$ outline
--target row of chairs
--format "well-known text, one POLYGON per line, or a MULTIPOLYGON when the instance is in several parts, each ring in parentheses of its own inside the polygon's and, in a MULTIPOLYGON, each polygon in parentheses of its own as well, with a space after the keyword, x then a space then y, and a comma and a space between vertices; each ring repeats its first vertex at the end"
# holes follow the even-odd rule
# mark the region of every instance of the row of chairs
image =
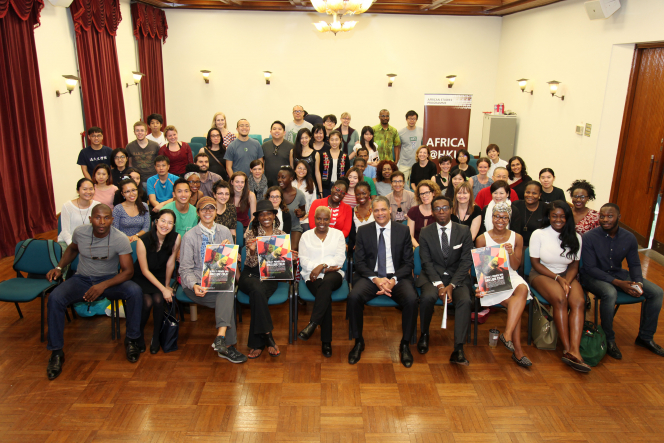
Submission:
MULTIPOLYGON (((192 137, 190 143, 189 142, 190 147, 194 153, 198 153, 200 149, 207 145, 207 137, 192 137)), ((260 134, 249 134, 249 138, 255 139, 262 145, 263 141, 264 141, 260 134)), ((268 141, 272 137, 269 137, 264 140, 268 141)))

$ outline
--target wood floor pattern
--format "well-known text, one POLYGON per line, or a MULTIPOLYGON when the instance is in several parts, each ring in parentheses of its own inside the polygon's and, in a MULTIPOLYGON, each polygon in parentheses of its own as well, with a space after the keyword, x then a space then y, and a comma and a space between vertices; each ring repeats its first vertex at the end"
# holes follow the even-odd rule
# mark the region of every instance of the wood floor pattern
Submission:
MULTIPOLYGON (((121 341, 111 341, 109 318, 76 319, 65 328, 66 361, 61 377, 49 383, 44 372, 49 354, 39 339, 39 301, 22 305, 25 318, 20 321, 13 304, 0 303, 0 442, 295 442, 350 443, 407 442, 414 443, 491 442, 662 442, 664 438, 664 359, 633 345, 639 321, 639 306, 622 306, 614 324, 623 360, 618 362, 607 356, 589 375, 575 373, 560 361, 561 350, 548 352, 525 346, 525 352, 535 364, 530 370, 517 367, 504 347, 488 348, 488 329, 504 327, 505 312, 492 312, 487 323, 480 326, 479 346, 465 346, 471 365, 465 368, 448 364, 452 346, 453 323, 447 330, 432 330, 430 352, 423 357, 411 346, 416 363, 408 370, 399 363, 397 347, 400 336, 400 313, 394 309, 368 307, 365 311, 366 350, 357 366, 348 366, 347 355, 352 343, 348 341, 344 303, 334 304, 333 358, 321 356, 319 332, 308 341, 288 346, 286 305, 272 307, 275 337, 283 355, 274 359, 265 352, 260 358, 238 366, 219 358, 210 346, 214 336, 214 311, 199 307, 199 321, 181 323, 179 350, 168 354, 142 354, 138 364, 127 363, 121 341)), ((651 280, 664 286, 664 268, 643 256, 644 273, 651 280)), ((245 309, 244 321, 238 328, 240 350, 246 353, 249 311, 245 309)), ((0 279, 12 277, 11 258, 0 260, 0 279)), ((300 308, 300 328, 305 326, 312 309, 310 305, 300 308)), ((442 312, 436 311, 432 324, 441 324, 442 312)), ((662 327, 655 340, 664 345, 662 327)))

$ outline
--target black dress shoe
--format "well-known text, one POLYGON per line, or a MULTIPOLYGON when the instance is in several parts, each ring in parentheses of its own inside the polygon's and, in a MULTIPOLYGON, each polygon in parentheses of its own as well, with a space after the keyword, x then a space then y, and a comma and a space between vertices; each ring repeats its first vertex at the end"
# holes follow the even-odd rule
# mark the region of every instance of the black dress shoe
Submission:
POLYGON ((359 342, 361 343, 356 343, 355 345, 349 353, 348 358, 349 365, 350 364, 355 364, 360 361, 362 351, 366 348, 364 342, 359 342))
POLYGON ((425 354, 428 352, 429 342, 429 334, 427 333, 422 333, 420 338, 417 344, 417 349, 420 354, 425 354))
MULTIPOLYGON (((135 341, 139 349, 140 353, 143 353, 147 350, 146 345, 143 337, 140 338, 135 341)), ((128 337, 125 337, 124 343, 125 347, 128 345, 129 341, 128 337)))
POLYGON ((317 326, 317 324, 313 322, 310 322, 298 335, 298 337, 305 341, 307 341, 315 331, 317 326))
POLYGON ((456 350, 451 354, 450 361, 452 363, 467 366, 469 365, 469 363, 465 356, 463 349, 459 349, 461 350, 456 350))
POLYGON ((650 340, 648 341, 644 340, 639 337, 637 337, 635 341, 635 345, 643 347, 660 356, 664 356, 664 349, 659 345, 654 342, 654 340, 650 340))
POLYGON ((410 368, 412 366, 413 362, 413 357, 408 344, 402 343, 400 345, 400 358, 401 362, 406 368, 410 368))
POLYGON ((328 358, 332 356, 332 350, 331 343, 322 343, 322 353, 324 357, 328 358))
MULTIPOLYGON (((150 349, 150 353, 153 354, 157 354, 160 348, 160 344, 158 340, 156 340, 153 338, 151 342, 150 349)), ((144 348, 143 347, 143 351, 140 352, 144 352, 144 348)))
POLYGON ((62 366, 65 360, 64 354, 58 355, 60 354, 52 354, 49 360, 47 367, 47 376, 50 381, 58 377, 62 371, 62 366))
POLYGON ((620 360, 622 359, 622 355, 620 351, 615 342, 616 341, 609 341, 607 344, 607 355, 615 359, 620 360))
POLYGON ((126 352, 127 360, 132 363, 134 363, 138 361, 140 354, 140 350, 136 340, 132 340, 130 339, 127 344, 126 347, 126 352))

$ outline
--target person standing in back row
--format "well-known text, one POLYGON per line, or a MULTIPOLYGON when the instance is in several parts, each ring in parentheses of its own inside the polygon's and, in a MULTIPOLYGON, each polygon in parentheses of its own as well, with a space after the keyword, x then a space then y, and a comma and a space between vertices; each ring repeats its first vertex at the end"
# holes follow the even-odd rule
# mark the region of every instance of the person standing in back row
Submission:
POLYGON ((397 162, 399 170, 404 174, 407 188, 410 181, 410 177, 412 165, 417 161, 416 156, 416 152, 419 147, 423 145, 423 128, 415 126, 418 120, 418 114, 414 110, 410 110, 405 115, 407 126, 399 131, 399 137, 401 141, 401 147, 397 162))
POLYGON ((165 135, 161 130, 164 122, 163 115, 155 113, 148 116, 146 120, 150 130, 146 137, 148 139, 157 143, 160 147, 166 144, 166 140, 165 135))
POLYGON ((258 141, 249 137, 250 129, 250 123, 245 119, 241 119, 237 122, 238 138, 232 141, 227 148, 225 156, 227 172, 230 178, 236 172, 244 172, 248 178, 251 174, 250 164, 254 160, 263 158, 263 151, 261 146, 258 141))
POLYGON ((110 168, 111 162, 111 157, 113 150, 109 147, 103 145, 103 132, 101 128, 97 127, 90 127, 87 132, 88 138, 91 144, 79 152, 77 164, 81 166, 82 172, 85 178, 92 179, 92 173, 98 164, 107 164, 110 168))
POLYGON ((267 179, 267 187, 277 186, 277 176, 280 169, 284 166, 290 166, 290 160, 291 152, 294 147, 293 143, 284 139, 285 131, 285 125, 280 121, 276 121, 272 123, 270 131, 272 138, 264 142, 262 146, 264 166, 264 174, 267 179))
POLYGON ((134 133, 137 139, 127 144, 125 149, 129 154, 128 164, 130 168, 134 168, 139 172, 141 183, 144 189, 146 188, 147 180, 155 174, 154 160, 158 154, 160 147, 155 141, 151 140, 147 137, 148 133, 148 125, 141 121, 134 123, 134 133))
POLYGON ((305 113, 304 108, 300 105, 294 105, 292 112, 294 120, 290 122, 286 125, 285 132, 285 139, 289 141, 290 143, 295 144, 298 132, 304 128, 311 130, 313 127, 313 125, 304 119, 305 113))
POLYGON ((401 140, 400 138, 397 129, 389 125, 390 113, 387 109, 382 109, 379 114, 380 124, 373 127, 374 135, 374 141, 378 148, 379 160, 391 160, 398 164, 400 157, 401 140))

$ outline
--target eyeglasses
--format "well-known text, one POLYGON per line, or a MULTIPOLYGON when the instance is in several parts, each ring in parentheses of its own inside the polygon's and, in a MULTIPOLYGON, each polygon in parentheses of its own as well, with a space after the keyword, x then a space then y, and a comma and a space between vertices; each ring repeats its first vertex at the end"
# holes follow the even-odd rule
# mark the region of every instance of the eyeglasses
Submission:
POLYGON ((272 200, 281 200, 281 196, 277 195, 272 195, 274 196, 269 196, 269 199, 272 200))
POLYGON ((119 160, 126 159, 128 158, 124 155, 119 155, 115 156, 115 158, 116 160, 121 159, 119 160))
POLYGON ((167 220, 163 219, 158 219, 159 222, 168 226, 173 226, 175 222, 167 220))
POLYGON ((423 192, 420 192, 420 196, 427 196, 433 194, 431 191, 427 191, 423 192))
POLYGON ((216 207, 208 206, 207 206, 199 210, 202 212, 212 212, 216 211, 216 207))
POLYGON ((138 189, 133 189, 131 190, 129 190, 122 193, 125 195, 134 194, 138 193, 138 189))
POLYGON ((103 134, 93 134, 88 137, 92 138, 99 138, 103 137, 103 134))
POLYGON ((588 196, 580 195, 574 195, 573 194, 572 199, 575 199, 583 201, 588 199, 589 198, 588 196))
POLYGON ((496 220, 500 221, 509 222, 510 219, 509 216, 503 216, 493 215, 493 219, 496 220))
POLYGON ((402 180, 393 180, 392 183, 395 184, 402 184, 405 182, 402 180))
POLYGON ((433 208, 433 211, 436 212, 446 212, 450 210, 450 206, 444 205, 446 206, 437 206, 433 208))
POLYGON ((346 193, 346 191, 342 190, 335 186, 334 188, 333 186, 333 190, 342 195, 345 195, 346 193))
POLYGON ((221 138, 221 135, 215 134, 214 135, 210 135, 210 138, 221 138))
POLYGON ((89 257, 93 260, 107 260, 110 255, 110 231, 108 235, 107 252, 107 256, 103 257, 96 257, 92 256, 92 247, 94 239, 94 233, 91 237, 90 248, 90 253, 91 257, 89 257))
POLYGON ((294 110, 293 113, 303 113, 303 111, 301 110, 294 110))
POLYGON ((200 185, 201 183, 201 181, 199 180, 195 181, 189 181, 187 182, 191 185, 200 185))

